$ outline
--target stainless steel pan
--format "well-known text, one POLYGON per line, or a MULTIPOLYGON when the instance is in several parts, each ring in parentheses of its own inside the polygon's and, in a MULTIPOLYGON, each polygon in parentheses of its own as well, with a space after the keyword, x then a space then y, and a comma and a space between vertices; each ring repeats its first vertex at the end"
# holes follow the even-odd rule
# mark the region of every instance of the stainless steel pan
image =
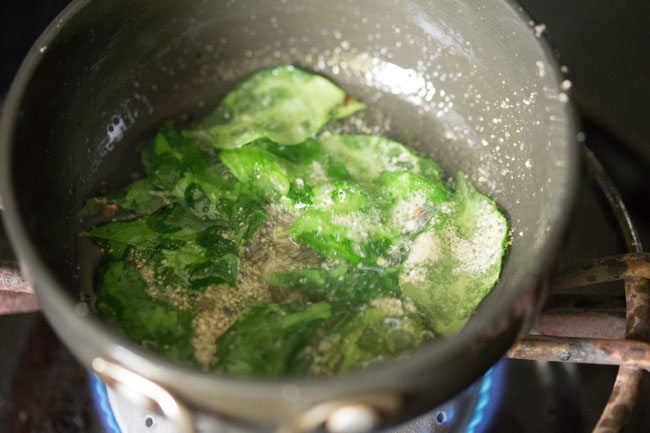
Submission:
POLYGON ((491 0, 285 0, 212 1, 206 0, 127 0, 101 1, 75 0, 45 31, 25 60, 6 99, 0 130, 0 192, 4 205, 5 222, 24 273, 33 286, 44 314, 76 356, 111 384, 149 404, 156 404, 185 431, 190 431, 196 418, 218 420, 254 429, 312 429, 338 415, 343 407, 353 407, 359 431, 399 422, 434 407, 463 389, 488 369, 526 329, 544 291, 546 277, 566 222, 575 186, 577 170, 574 123, 554 57, 522 11, 511 2, 491 0), (494 198, 507 214, 513 227, 512 240, 500 282, 459 335, 425 345, 411 357, 357 373, 325 379, 245 380, 181 368, 132 344, 79 304, 78 245, 78 206, 98 182, 114 170, 133 149, 134 141, 168 118, 185 118, 209 110, 234 83, 261 67, 289 62, 327 75, 374 108, 367 115, 368 124, 381 125, 384 132, 435 158, 449 176, 459 170, 469 173, 480 189, 494 198))

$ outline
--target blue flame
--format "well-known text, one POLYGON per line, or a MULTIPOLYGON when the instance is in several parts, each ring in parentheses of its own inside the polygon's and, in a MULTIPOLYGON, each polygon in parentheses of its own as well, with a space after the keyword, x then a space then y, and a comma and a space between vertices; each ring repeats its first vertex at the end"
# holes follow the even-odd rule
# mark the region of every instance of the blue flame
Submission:
POLYGON ((445 422, 452 423, 454 423, 453 422, 455 415, 455 411, 453 406, 451 407, 445 411, 446 419, 445 417, 445 422))
POLYGON ((95 374, 89 374, 89 384, 95 407, 104 430, 108 433, 121 433, 121 431, 114 416, 114 414, 109 401, 106 386, 95 374))
MULTIPOLYGON (((486 373, 480 382, 479 389, 479 394, 468 425, 464 433, 485 433, 490 424, 495 409, 502 391, 503 377, 503 362, 499 362, 486 373)), ((89 378, 90 388, 95 406, 102 425, 107 433, 121 433, 109 401, 106 386, 96 375, 90 373, 89 378)), ((445 419, 444 423, 452 423, 455 415, 454 406, 444 409, 445 419)))
POLYGON ((481 381, 478 398, 465 433, 480 433, 485 432, 490 423, 497 404, 502 391, 503 375, 503 362, 499 362, 486 373, 481 381))

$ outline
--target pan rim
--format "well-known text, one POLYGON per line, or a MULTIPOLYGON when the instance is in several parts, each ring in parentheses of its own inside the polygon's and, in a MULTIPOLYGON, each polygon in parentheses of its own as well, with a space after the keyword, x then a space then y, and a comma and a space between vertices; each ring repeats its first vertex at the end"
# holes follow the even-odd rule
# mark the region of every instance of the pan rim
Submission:
MULTIPOLYGON (((108 355, 142 375, 150 378, 173 391, 184 400, 197 406, 218 410, 211 402, 198 401, 182 389, 198 384, 226 397, 234 392, 241 394, 238 399, 277 399, 286 385, 291 384, 300 387, 307 405, 338 395, 353 395, 361 390, 380 391, 388 384, 399 384, 402 377, 412 377, 414 371, 422 371, 466 353, 472 341, 486 333, 472 319, 458 335, 446 340, 436 340, 417 349, 409 357, 395 360, 358 372, 323 378, 249 379, 215 373, 205 373, 196 369, 177 365, 163 357, 142 349, 106 326, 93 316, 81 317, 75 313, 75 302, 45 263, 34 246, 18 209, 12 178, 11 159, 16 122, 21 102, 41 58, 38 48, 48 46, 71 19, 88 4, 91 0, 73 0, 52 22, 34 44, 21 66, 11 86, 4 105, 0 125, 0 193, 5 207, 3 216, 11 242, 19 258, 21 267, 42 300, 46 295, 50 308, 44 312, 58 333, 62 333, 55 315, 66 316, 67 328, 76 328, 76 332, 93 333, 98 347, 104 347, 108 355)), ((496 317, 510 315, 515 304, 525 296, 527 287, 540 284, 557 250, 570 216, 570 208, 577 190, 579 150, 574 144, 578 123, 572 104, 564 104, 568 127, 566 141, 567 159, 564 197, 558 198, 564 209, 556 214, 540 253, 541 260, 529 269, 530 278, 519 282, 518 286, 510 290, 499 304, 499 308, 482 316, 493 318, 489 322, 494 323, 496 317)), ((561 74, 547 41, 541 39, 539 45, 549 64, 553 66, 554 78, 559 90, 561 74)), ((472 371, 468 371, 467 385, 477 378, 495 362, 497 358, 485 360, 472 371)), ((523 19, 530 19, 529 15, 513 0, 503 2, 523 19)))

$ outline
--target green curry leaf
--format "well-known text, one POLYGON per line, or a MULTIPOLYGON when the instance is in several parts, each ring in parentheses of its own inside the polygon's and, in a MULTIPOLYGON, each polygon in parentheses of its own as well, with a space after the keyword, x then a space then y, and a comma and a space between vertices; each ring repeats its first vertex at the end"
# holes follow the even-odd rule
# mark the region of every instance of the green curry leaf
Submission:
POLYGON ((369 366, 401 355, 415 348, 432 335, 416 317, 406 312, 401 301, 394 298, 383 298, 372 302, 370 305, 353 308, 344 308, 328 329, 322 329, 317 338, 318 344, 306 347, 299 355, 297 365, 308 365, 308 372, 317 375, 324 375, 345 372, 369 366))
POLYGON ((363 108, 362 103, 346 104, 345 93, 333 83, 324 77, 288 65, 260 71, 254 74, 227 95, 214 112, 195 128, 184 131, 185 135, 201 142, 219 149, 231 149, 238 148, 262 138, 267 138, 282 145, 297 145, 315 134, 331 119, 349 115, 363 108))
POLYGON ((324 77, 286 65, 258 72, 231 91, 205 121, 195 128, 180 130, 167 123, 142 149, 143 178, 118 191, 88 200, 80 215, 112 217, 84 233, 105 249, 109 262, 100 272, 93 307, 137 343, 181 362, 213 369, 244 376, 284 376, 298 374, 332 374, 365 367, 401 355, 437 334, 447 335, 459 330, 498 280, 509 224, 491 199, 479 193, 464 175, 458 174, 455 189, 446 185, 434 160, 419 156, 399 142, 382 136, 319 134, 328 123, 366 108, 324 77), (209 345, 217 343, 217 356, 206 360, 196 343, 204 314, 231 317, 231 326, 217 338, 208 334, 209 345))
POLYGON ((294 361, 297 355, 311 340, 320 327, 332 317, 332 309, 328 303, 305 304, 270 304, 254 306, 242 314, 239 318, 218 341, 218 355, 217 367, 226 372, 244 376, 283 376, 299 372, 294 361))
POLYGON ((371 267, 356 267, 338 266, 328 270, 321 268, 307 268, 276 272, 269 277, 269 284, 272 286, 300 292, 305 294, 315 301, 321 300, 359 302, 363 302, 384 296, 398 296, 400 292, 398 282, 399 270, 393 268, 371 267))
POLYGON ((224 150, 220 152, 220 159, 240 182, 250 185, 252 189, 256 190, 264 197, 270 200, 288 194, 290 187, 290 181, 286 163, 277 156, 260 147, 253 144, 238 149, 224 150))
POLYGON ((404 294, 411 298, 426 312, 434 330, 441 334, 452 334, 463 326, 480 303, 494 286, 498 279, 506 246, 508 227, 507 221, 493 201, 475 189, 465 175, 458 173, 453 213, 438 225, 432 224, 413 241, 410 253, 403 264, 400 276, 400 286, 404 294))
POLYGON ((193 314, 188 310, 177 309, 165 301, 154 299, 146 293, 147 285, 136 268, 124 261, 113 260, 100 272, 99 283, 101 288, 94 300, 94 306, 102 315, 119 326, 122 331, 131 339, 155 351, 168 356, 177 361, 190 364, 194 363, 194 352, 191 344, 192 332, 191 322, 193 314))
POLYGON ((324 184, 314 189, 313 204, 286 230, 285 234, 296 241, 313 249, 328 260, 342 259, 353 264, 362 263, 372 265, 386 252, 394 240, 392 234, 384 227, 377 211, 371 206, 371 198, 360 186, 351 182, 340 181, 333 184, 324 184))
POLYGON ((364 184, 375 181, 383 172, 394 171, 411 172, 422 175, 436 181, 440 180, 439 169, 433 160, 419 157, 402 144, 382 136, 360 135, 329 135, 319 139, 327 154, 345 167, 354 181, 364 184))

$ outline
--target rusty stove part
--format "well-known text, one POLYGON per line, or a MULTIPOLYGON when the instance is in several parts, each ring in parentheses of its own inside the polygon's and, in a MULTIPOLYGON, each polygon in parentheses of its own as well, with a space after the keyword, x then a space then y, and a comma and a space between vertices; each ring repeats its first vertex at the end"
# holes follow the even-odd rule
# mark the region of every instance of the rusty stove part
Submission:
MULTIPOLYGON (((629 421, 630 416, 638 399, 643 371, 627 367, 620 367, 617 376, 610 398, 595 428, 593 433, 612 433, 620 431, 629 421)), ((650 280, 645 277, 641 278, 635 274, 625 279, 626 315, 626 338, 650 341, 650 280)), ((638 233, 632 222, 623 202, 617 190, 600 163, 591 151, 585 148, 585 156, 587 168, 596 181, 603 192, 616 218, 629 252, 640 253, 643 249, 638 233)), ((636 267, 643 266, 648 269, 647 260, 645 265, 638 262, 627 269, 632 275, 637 271, 636 267)))
MULTIPOLYGON (((22 276, 16 264, 0 262, 0 315, 18 313, 32 312, 39 310, 38 304, 34 293, 30 285, 22 276)), ((4 209, 0 198, 0 212, 4 209)))
MULTIPOLYGON (((626 339, 611 338, 607 339, 583 338, 570 338, 565 336, 531 335, 516 343, 506 356, 513 358, 523 359, 619 365, 650 370, 650 345, 644 338, 645 327, 650 325, 642 320, 648 313, 648 300, 650 296, 647 283, 650 279, 650 253, 630 253, 630 254, 594 259, 569 270, 554 281, 554 285, 566 288, 576 287, 620 280, 626 280, 630 294, 628 298, 626 339)), ((602 330, 613 323, 617 326, 609 330, 610 334, 620 332, 622 319, 600 312, 590 312, 585 314, 566 312, 549 312, 539 318, 537 325, 538 330, 544 332, 545 328, 550 328, 552 334, 559 330, 561 334, 569 334, 573 337, 593 337, 607 332, 602 330)))
POLYGON ((563 337, 536 335, 529 335, 523 340, 515 344, 506 355, 511 358, 543 361, 566 362, 611 365, 618 365, 640 369, 650 370, 650 343, 631 340, 623 340, 563 337))
POLYGON ((554 309, 544 311, 537 319, 535 323, 535 328, 540 334, 548 336, 586 338, 607 339, 621 339, 625 338, 626 325, 626 319, 623 311, 612 310, 594 311, 578 309, 579 310, 565 309, 554 309))
POLYGON ((22 276, 19 269, 14 264, 6 264, 0 263, 0 315, 6 314, 31 312, 39 309, 36 297, 30 285, 22 276))
MULTIPOLYGON (((650 253, 639 252, 612 256, 594 259, 581 264, 563 272, 560 276, 553 280, 552 287, 559 286, 565 288, 579 287, 621 280, 625 280, 634 279, 640 282, 650 278, 650 253)), ((642 313, 641 311, 632 311, 637 314, 642 313)))
MULTIPOLYGON (((617 190, 592 152, 585 147, 584 157, 587 169, 603 193, 617 221, 629 254, 592 260, 563 274, 554 281, 554 290, 559 293, 563 289, 619 280, 625 280, 625 339, 600 339, 572 338, 529 335, 514 346, 507 356, 518 358, 546 360, 614 364, 621 364, 610 398, 592 433, 618 433, 628 422, 638 398, 641 380, 650 363, 650 315, 650 254, 642 253, 641 241, 617 190)), ((565 311, 560 314, 542 316, 538 322, 538 331, 550 330, 552 334, 575 334, 568 332, 571 325, 577 325, 579 333, 586 333, 591 336, 609 337, 622 335, 620 319, 614 317, 605 318, 602 313, 590 313, 589 319, 595 319, 593 323, 578 318, 579 312, 570 313, 565 311), (613 329, 605 332, 604 327, 613 323, 613 329)))

